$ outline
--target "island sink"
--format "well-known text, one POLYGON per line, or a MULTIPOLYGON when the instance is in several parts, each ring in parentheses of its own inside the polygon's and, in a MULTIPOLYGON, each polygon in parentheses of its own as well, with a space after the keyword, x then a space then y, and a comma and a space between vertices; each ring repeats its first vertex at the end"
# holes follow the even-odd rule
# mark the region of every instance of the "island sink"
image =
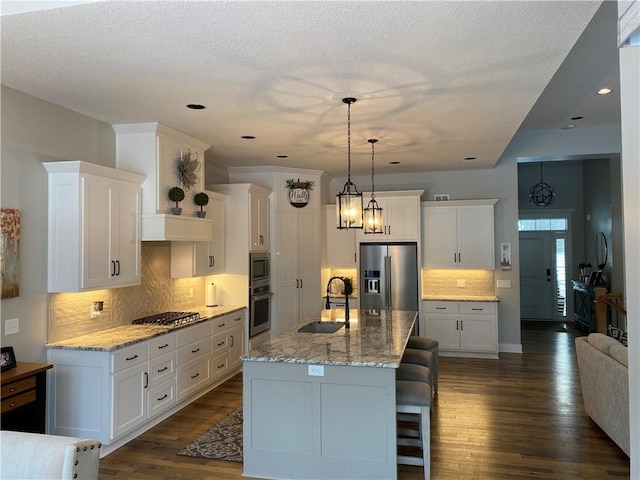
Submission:
POLYGON ((339 322, 325 322, 319 321, 310 323, 298 329, 298 332, 303 333, 334 333, 345 325, 345 323, 339 322))

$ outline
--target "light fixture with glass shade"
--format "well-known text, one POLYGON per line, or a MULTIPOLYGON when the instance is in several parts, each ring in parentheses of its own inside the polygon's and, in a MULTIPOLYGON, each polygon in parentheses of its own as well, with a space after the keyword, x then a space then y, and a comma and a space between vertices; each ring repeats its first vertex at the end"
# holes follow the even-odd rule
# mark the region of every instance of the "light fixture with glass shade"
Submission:
POLYGON ((383 209, 379 206, 375 198, 374 169, 374 145, 379 139, 371 138, 367 140, 371 145, 371 181, 372 185, 371 194, 371 198, 367 206, 364 210, 364 234, 383 234, 383 224, 382 213, 383 209))
POLYGON ((538 207, 544 208, 554 203, 555 199, 554 187, 548 184, 543 181, 542 166, 542 162, 540 162, 540 182, 530 187, 530 193, 529 195, 530 203, 538 207))
POLYGON ((363 197, 362 193, 358 191, 356 185, 351 182, 350 174, 351 156, 351 135, 350 130, 351 118, 350 114, 351 110, 351 104, 356 103, 356 98, 348 97, 341 100, 348 105, 347 120, 347 135, 348 147, 347 151, 348 163, 348 170, 347 181, 344 186, 342 191, 337 196, 337 229, 363 228, 363 197))

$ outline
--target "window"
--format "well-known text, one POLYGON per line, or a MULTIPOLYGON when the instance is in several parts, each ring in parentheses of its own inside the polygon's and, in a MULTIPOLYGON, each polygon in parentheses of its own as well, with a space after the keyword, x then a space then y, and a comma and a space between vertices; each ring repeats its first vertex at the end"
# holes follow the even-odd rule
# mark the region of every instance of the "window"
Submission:
POLYGON ((522 219, 518 220, 518 231, 566 231, 568 223, 566 218, 537 218, 535 219, 522 219))

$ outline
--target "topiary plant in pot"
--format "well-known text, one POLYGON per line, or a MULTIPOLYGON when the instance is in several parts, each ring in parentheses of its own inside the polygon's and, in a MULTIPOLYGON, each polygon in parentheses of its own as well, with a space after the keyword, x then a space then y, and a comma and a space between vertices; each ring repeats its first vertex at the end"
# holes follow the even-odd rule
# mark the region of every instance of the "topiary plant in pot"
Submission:
POLYGON ((193 200, 196 205, 200 206, 200 211, 196 212, 197 217, 202 218, 203 218, 207 215, 206 214, 205 210, 204 212, 202 207, 207 205, 209 201, 209 197, 205 192, 201 192, 194 195, 194 199, 193 200))
POLYGON ((172 213, 175 215, 180 215, 183 209, 179 207, 179 202, 185 199, 185 191, 181 188, 176 186, 171 188, 168 193, 168 198, 172 201, 176 203, 176 206, 171 208, 172 213))

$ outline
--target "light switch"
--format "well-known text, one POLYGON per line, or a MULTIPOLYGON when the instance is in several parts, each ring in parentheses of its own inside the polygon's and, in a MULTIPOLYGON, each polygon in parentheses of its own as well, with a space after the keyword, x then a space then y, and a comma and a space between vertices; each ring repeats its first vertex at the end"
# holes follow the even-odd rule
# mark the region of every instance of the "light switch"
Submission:
POLYGON ((466 284, 465 279, 457 279, 457 287, 465 287, 466 284))
POLYGON ((510 288, 512 287, 511 282, 511 280, 497 280, 496 286, 498 287, 496 288, 510 288))

